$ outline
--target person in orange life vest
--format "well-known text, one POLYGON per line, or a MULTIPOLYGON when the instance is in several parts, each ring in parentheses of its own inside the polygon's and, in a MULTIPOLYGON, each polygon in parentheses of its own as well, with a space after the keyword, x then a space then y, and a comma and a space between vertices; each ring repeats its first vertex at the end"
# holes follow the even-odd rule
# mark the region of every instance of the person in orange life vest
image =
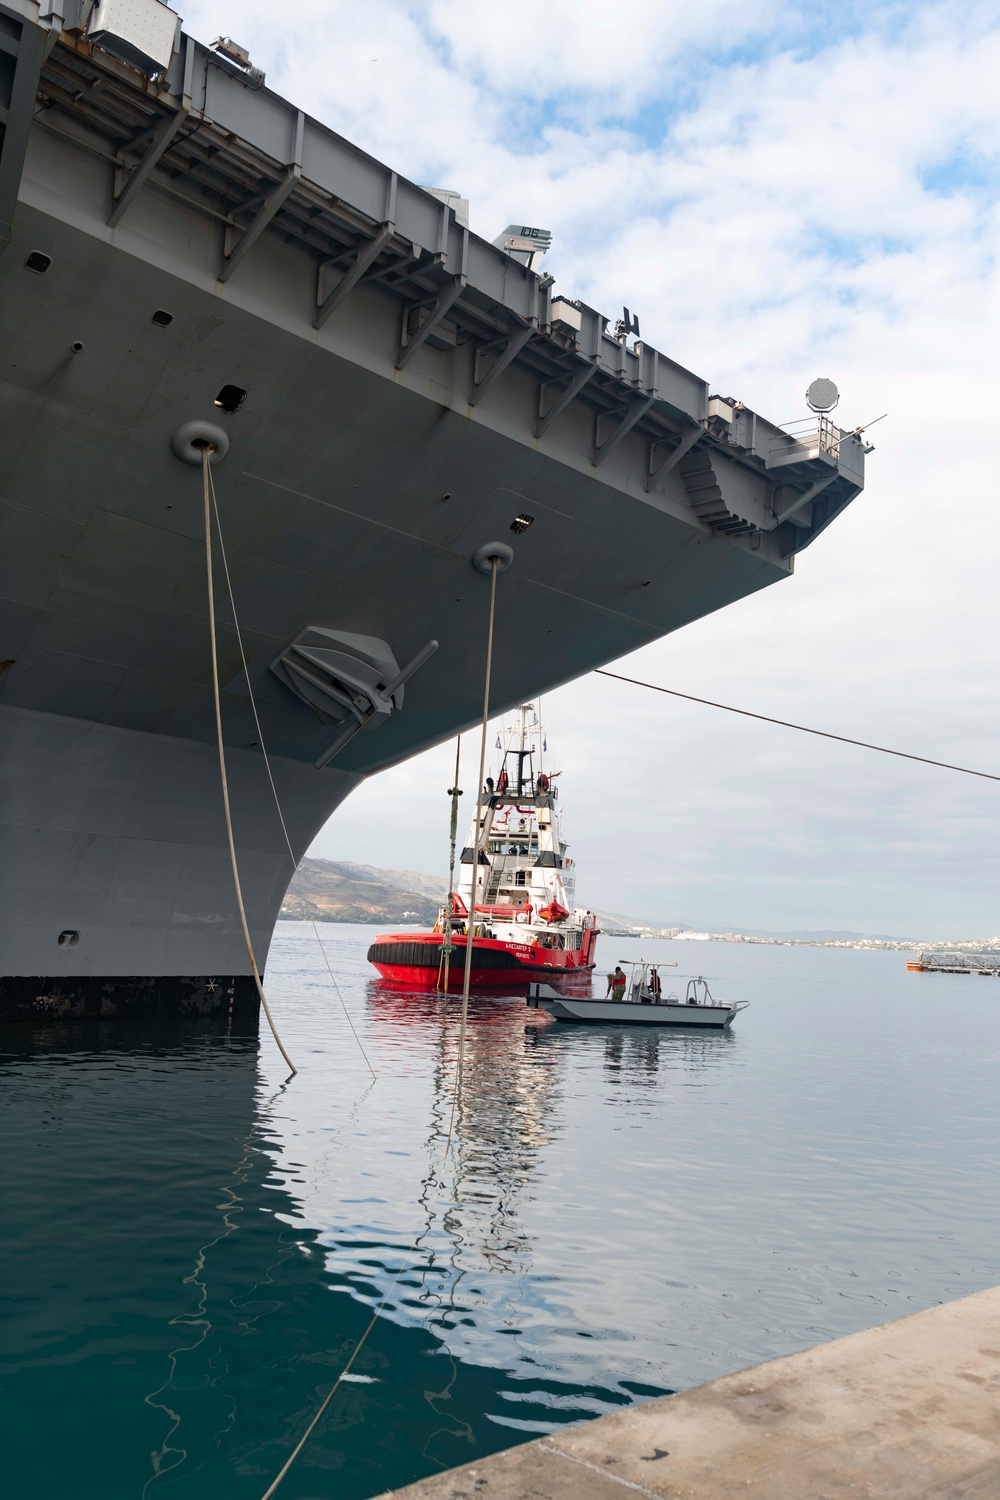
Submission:
POLYGON ((606 998, 610 997, 614 1001, 619 1001, 623 999, 626 985, 626 975, 619 964, 612 974, 608 974, 608 984, 606 998))
POLYGON ((507 792, 509 785, 509 779, 505 769, 501 769, 497 784, 497 794, 503 796, 507 792))

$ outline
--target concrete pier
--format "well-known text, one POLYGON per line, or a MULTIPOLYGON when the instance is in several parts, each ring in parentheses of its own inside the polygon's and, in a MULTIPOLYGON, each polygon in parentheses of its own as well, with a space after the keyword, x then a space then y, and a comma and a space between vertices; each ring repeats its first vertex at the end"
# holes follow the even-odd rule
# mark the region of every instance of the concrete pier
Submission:
POLYGON ((862 1500, 1000 1500, 1000 1287, 979 1294, 586 1423, 393 1492, 394 1500, 621 1500, 626 1490, 663 1500, 719 1500, 756 1495, 771 1500, 862 1500))

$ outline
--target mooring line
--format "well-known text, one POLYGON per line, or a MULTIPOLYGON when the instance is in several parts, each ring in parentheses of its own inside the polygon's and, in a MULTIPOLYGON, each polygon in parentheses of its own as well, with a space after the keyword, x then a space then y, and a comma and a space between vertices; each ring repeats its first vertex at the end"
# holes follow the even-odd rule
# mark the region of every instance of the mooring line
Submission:
MULTIPOLYGON (((298 864, 289 836, 263 735, 238 618, 212 473, 209 465, 208 480, 211 492, 211 499, 230 606, 260 748, 265 766, 273 799, 294 874, 298 864)), ((310 924, 322 955, 332 984, 350 1028, 373 1079, 378 1078, 353 1023, 314 920, 309 918, 310 924)))
POLYGON ((388 1289, 374 1309, 372 1316, 349 1358, 329 1391, 322 1401, 302 1436, 270 1485, 260 1499, 270 1500, 290 1470, 330 1403, 360 1353, 386 1304, 405 1272, 413 1267, 425 1230, 420 1233, 412 1244, 408 1257, 400 1267, 388 1289))
POLYGON ((457 837, 458 799, 462 794, 459 784, 461 748, 461 733, 456 738, 456 750, 453 786, 449 793, 451 802, 449 873, 442 950, 439 966, 437 988, 447 994, 449 985, 451 953, 452 949, 454 878, 457 837))
MULTIPOLYGON (((457 1108, 463 1084, 465 1046, 471 978, 476 902, 479 874, 479 859, 483 836, 481 825, 483 814, 483 797, 489 716, 490 694, 494 633, 497 573, 500 559, 495 555, 490 558, 491 566, 491 583, 480 756, 470 902, 467 924, 456 1082, 445 1153, 450 1149, 457 1108)), ((492 802, 487 809, 488 816, 492 814, 492 802)))
POLYGON ((232 822, 222 724, 212 558, 211 505, 214 488, 211 479, 211 453, 215 450, 204 444, 202 452, 206 567, 214 704, 218 752, 227 835, 235 889, 243 935, 257 991, 275 1042, 292 1075, 298 1073, 281 1040, 270 1011, 257 965, 245 910, 232 822))
POLYGON ((696 703, 798 731, 932 766, 995 781, 1000 781, 1000 774, 988 773, 940 761, 802 725, 706 699, 629 677, 603 669, 595 669, 595 674, 696 703))

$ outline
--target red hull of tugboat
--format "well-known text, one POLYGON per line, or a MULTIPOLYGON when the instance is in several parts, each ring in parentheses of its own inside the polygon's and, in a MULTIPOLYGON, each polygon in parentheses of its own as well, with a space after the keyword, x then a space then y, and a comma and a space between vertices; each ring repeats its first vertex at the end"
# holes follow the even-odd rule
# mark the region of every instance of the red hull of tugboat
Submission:
MULTIPOLYGON (((477 989, 504 989, 541 979, 546 981, 591 972, 595 965, 588 960, 593 940, 583 950, 555 950, 533 945, 506 942, 496 939, 474 938, 470 987, 477 989)), ((438 984, 443 937, 440 933, 406 933, 379 935, 368 951, 368 959, 384 978, 398 985, 433 991, 438 984)), ((448 989, 460 990, 463 986, 466 938, 456 935, 453 940, 448 989)))

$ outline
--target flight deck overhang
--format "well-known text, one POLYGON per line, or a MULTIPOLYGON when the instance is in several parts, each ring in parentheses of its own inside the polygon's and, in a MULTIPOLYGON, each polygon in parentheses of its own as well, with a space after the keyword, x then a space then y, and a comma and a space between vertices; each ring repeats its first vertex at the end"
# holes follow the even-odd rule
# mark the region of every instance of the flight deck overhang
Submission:
POLYGON ((479 722, 489 589, 474 560, 514 552, 499 582, 489 701, 494 713, 562 684, 789 576, 794 559, 862 486, 863 442, 820 417, 807 435, 784 432, 649 345, 609 331, 607 318, 468 229, 459 198, 413 185, 268 90, 259 69, 230 38, 207 47, 179 33, 163 0, 63 1, 49 14, 34 0, 0 0, 0 504, 7 569, 0 581, 0 713, 6 795, 0 810, 0 877, 8 918, 0 931, 0 991, 15 976, 15 1006, 119 1006, 124 989, 146 1003, 213 1005, 249 974, 220 795, 206 575, 204 496, 195 443, 209 435, 225 581, 216 571, 216 632, 228 784, 248 919, 259 956, 265 952, 295 858, 359 780, 479 722))
MULTIPOLYGON (((710 398, 709 383, 648 344, 615 337, 599 311, 553 292, 553 283, 464 226, 452 202, 411 183, 268 89, 260 72, 178 31, 168 62, 146 70, 113 51, 87 0, 62 0, 60 14, 30 0, 0 0, 0 73, 5 134, 0 159, 0 251, 6 245, 16 197, 41 206, 53 144, 98 164, 107 180, 102 229, 107 241, 132 254, 162 258, 220 298, 283 321, 320 348, 354 342, 353 356, 466 416, 506 431, 614 488, 625 489, 785 566, 858 494, 863 484, 863 444, 834 428, 813 449, 740 404, 710 398), (345 305, 366 288, 394 304, 394 338, 376 353, 360 348, 345 305), (151 221, 142 204, 151 194, 171 201, 178 212, 175 243, 150 244, 151 221), (516 369, 531 385, 530 409, 497 395, 516 369), (263 241, 292 250, 283 288, 263 241), (195 219, 206 233, 193 246, 187 226, 195 219), (37 139, 36 161, 24 172, 31 136, 37 139)), ((169 9, 158 0, 140 0, 154 15, 161 50, 169 9)), ((128 13, 129 0, 121 0, 110 14, 128 13)))

